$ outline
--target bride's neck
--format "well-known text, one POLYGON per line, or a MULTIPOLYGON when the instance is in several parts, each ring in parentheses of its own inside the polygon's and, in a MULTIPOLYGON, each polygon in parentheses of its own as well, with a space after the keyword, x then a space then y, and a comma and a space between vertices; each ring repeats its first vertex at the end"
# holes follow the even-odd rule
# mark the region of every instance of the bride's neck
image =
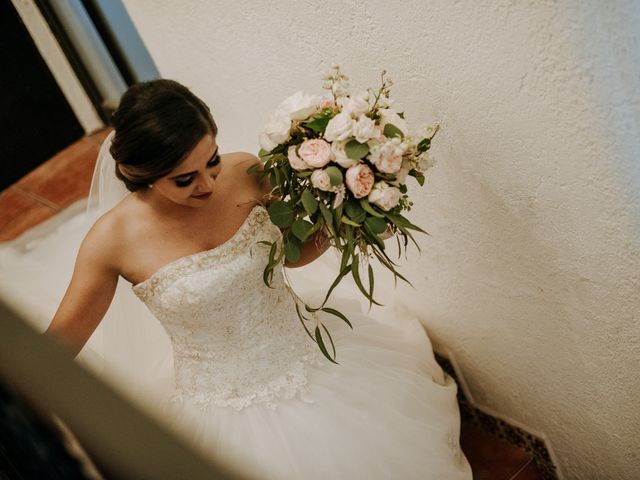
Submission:
POLYGON ((136 192, 138 199, 143 203, 147 205, 154 214, 166 220, 173 219, 183 221, 187 218, 197 215, 199 209, 191 206, 183 205, 177 203, 160 194, 151 190, 145 190, 136 192))

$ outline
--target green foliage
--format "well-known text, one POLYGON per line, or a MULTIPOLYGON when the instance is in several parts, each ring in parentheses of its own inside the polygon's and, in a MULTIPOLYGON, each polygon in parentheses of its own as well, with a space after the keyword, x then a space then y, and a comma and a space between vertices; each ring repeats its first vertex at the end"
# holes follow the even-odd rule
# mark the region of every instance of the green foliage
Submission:
POLYGON ((384 136, 389 137, 387 138, 392 138, 397 136, 401 138, 405 138, 403 133, 399 128, 394 125, 390 123, 389 123, 384 126, 383 132, 384 136))
POLYGON ((313 194, 309 189, 306 189, 302 192, 301 199, 304 209, 309 216, 313 215, 318 209, 318 201, 313 194))
POLYGON ((269 206, 268 211, 271 221, 277 226, 281 228, 285 228, 289 227, 292 223, 294 218, 294 213, 292 209, 287 202, 281 201, 277 201, 269 206))
POLYGON ((338 167, 332 166, 330 166, 325 169, 325 171, 328 175, 332 186, 337 186, 343 183, 343 176, 341 171, 338 167))
POLYGON ((307 238, 314 225, 306 220, 298 219, 292 223, 291 230, 295 237, 304 242, 307 238))
POLYGON ((302 123, 307 127, 317 134, 323 134, 325 131, 328 123, 335 114, 334 109, 324 109, 312 117, 302 123))
POLYGON ((284 252, 286 260, 293 263, 297 262, 300 258, 301 254, 301 250, 299 246, 294 239, 292 239, 284 243, 284 252))
POLYGON ((361 143, 356 140, 351 140, 345 144, 345 153, 348 158, 355 160, 359 160, 365 157, 369 152, 369 147, 367 143, 361 143))

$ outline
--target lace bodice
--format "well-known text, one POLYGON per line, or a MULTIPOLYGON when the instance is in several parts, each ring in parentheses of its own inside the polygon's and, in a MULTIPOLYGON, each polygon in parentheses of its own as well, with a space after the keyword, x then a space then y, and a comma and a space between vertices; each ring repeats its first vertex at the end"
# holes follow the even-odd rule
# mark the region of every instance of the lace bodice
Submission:
POLYGON ((133 290, 159 320, 170 337, 173 347, 176 384, 174 400, 189 399, 205 409, 210 403, 239 410, 256 403, 264 403, 274 409, 278 399, 286 399, 299 395, 303 400, 313 401, 304 395, 308 364, 322 361, 317 347, 306 335, 296 315, 294 304, 281 275, 274 275, 273 288, 267 288, 263 283, 262 272, 267 262, 269 247, 256 242, 263 240, 272 241, 279 238, 279 230, 271 223, 264 207, 256 205, 234 236, 216 248, 181 258, 161 268, 147 280, 134 286, 133 290))

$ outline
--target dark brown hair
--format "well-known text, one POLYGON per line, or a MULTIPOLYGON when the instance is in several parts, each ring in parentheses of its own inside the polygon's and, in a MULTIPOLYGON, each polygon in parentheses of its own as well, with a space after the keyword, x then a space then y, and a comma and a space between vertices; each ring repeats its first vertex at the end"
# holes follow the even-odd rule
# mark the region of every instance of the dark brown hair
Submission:
POLYGON ((114 114, 112 122, 115 132, 110 151, 116 163, 116 176, 124 182, 127 189, 132 192, 147 188, 149 184, 166 175, 179 165, 205 135, 210 134, 215 137, 218 130, 207 105, 184 86, 173 80, 159 79, 133 85, 122 96, 118 109, 114 114))

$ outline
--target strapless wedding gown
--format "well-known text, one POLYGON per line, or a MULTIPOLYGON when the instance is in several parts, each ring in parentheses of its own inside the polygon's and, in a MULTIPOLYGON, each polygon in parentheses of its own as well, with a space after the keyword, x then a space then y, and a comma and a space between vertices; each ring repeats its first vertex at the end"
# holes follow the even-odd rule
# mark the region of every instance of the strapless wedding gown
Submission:
POLYGON ((257 205, 233 237, 215 249, 183 257, 161 268, 149 278, 132 289, 158 319, 172 341, 176 388, 162 409, 167 422, 186 440, 210 457, 257 478, 288 479, 471 479, 471 469, 459 446, 460 419, 456 397, 457 385, 435 362, 428 338, 419 324, 409 329, 381 323, 362 314, 358 302, 333 301, 332 305, 347 314, 354 326, 353 331, 333 317, 323 318, 335 338, 338 366, 327 361, 304 331, 295 312, 293 300, 281 275, 275 275, 273 289, 264 286, 262 276, 269 250, 257 241, 278 239, 279 233, 263 207, 257 205))

